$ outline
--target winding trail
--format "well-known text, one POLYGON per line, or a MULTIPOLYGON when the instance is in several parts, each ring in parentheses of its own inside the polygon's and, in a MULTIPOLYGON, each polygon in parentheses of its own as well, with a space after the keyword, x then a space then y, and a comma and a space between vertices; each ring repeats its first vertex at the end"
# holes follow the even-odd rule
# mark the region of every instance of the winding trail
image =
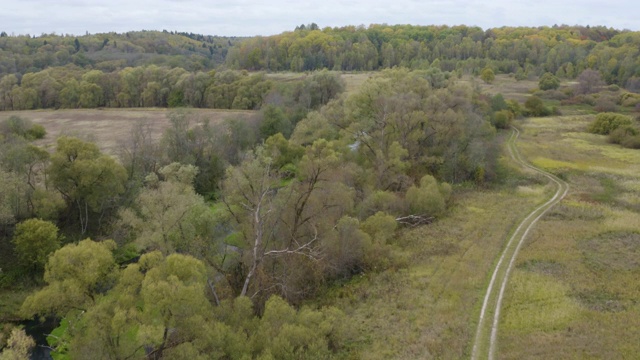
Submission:
POLYGON ((526 237, 535 224, 555 205, 565 197, 569 190, 569 186, 566 182, 555 176, 530 164, 523 160, 515 144, 515 143, 521 133, 515 127, 507 143, 508 152, 514 161, 523 167, 530 169, 546 177, 558 187, 550 199, 531 212, 518 226, 509 239, 495 267, 486 291, 479 318, 471 356, 471 360, 484 359, 494 359, 495 357, 500 311, 507 283, 519 251, 526 237))

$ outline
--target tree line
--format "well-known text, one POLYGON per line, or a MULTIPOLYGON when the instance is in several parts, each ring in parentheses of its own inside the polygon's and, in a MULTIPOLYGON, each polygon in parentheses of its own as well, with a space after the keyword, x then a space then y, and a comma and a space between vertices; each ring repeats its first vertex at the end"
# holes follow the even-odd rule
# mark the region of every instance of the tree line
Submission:
POLYGON ((372 77, 354 94, 312 92, 320 105, 293 123, 287 104, 296 102, 283 92, 265 108, 262 119, 252 123, 229 120, 220 124, 194 124, 188 109, 170 113, 171 126, 159 141, 148 136, 143 123, 134 128, 117 160, 100 152, 95 144, 71 137, 60 137, 52 154, 33 145, 25 134, 41 134, 29 123, 15 119, 3 131, 3 154, 20 153, 24 157, 3 156, 0 195, 10 200, 2 212, 4 241, 11 241, 16 262, 2 277, 4 283, 29 277, 44 287, 28 297, 22 307, 22 316, 54 316, 62 320, 50 341, 60 356, 83 357, 87 354, 102 354, 106 357, 165 358, 186 354, 187 358, 317 358, 347 351, 351 330, 340 322, 340 311, 332 308, 294 308, 332 284, 360 273, 402 266, 405 259, 395 251, 394 233, 401 227, 428 223, 446 214, 454 184, 465 182, 485 183, 499 179, 498 151, 491 119, 495 106, 469 86, 451 81, 435 81, 431 72, 393 69, 372 77))
POLYGON ((86 70, 73 66, 49 68, 38 72, 28 73, 19 78, 14 73, 0 78, 0 110, 12 110, 113 107, 181 107, 256 110, 269 101, 268 94, 287 92, 309 110, 328 101, 328 97, 335 93, 339 87, 334 74, 327 72, 318 72, 290 84, 280 84, 276 86, 264 73, 251 73, 231 70, 190 72, 180 67, 173 68, 150 65, 149 66, 129 67, 114 72, 104 72, 100 70, 86 70))
POLYGON ((623 86, 631 79, 640 76, 639 48, 640 42, 640 33, 603 27, 561 26, 529 28, 525 27, 503 27, 484 30, 478 27, 460 26, 434 26, 384 25, 350 26, 336 28, 300 27, 293 31, 267 37, 257 37, 246 39, 230 49, 226 59, 227 66, 240 69, 276 71, 304 71, 324 68, 345 71, 370 71, 401 66, 415 69, 437 67, 444 71, 478 75, 483 68, 490 67, 497 73, 514 74, 519 78, 534 77, 549 72, 563 78, 574 78, 585 69, 594 69, 600 71, 608 83, 623 86))
POLYGON ((64 66, 72 64, 89 70, 93 69, 109 72, 127 67, 144 66, 154 64, 160 66, 181 67, 191 71, 203 71, 212 69, 223 63, 229 48, 242 39, 235 37, 208 36, 190 33, 169 32, 165 31, 141 31, 118 33, 87 34, 83 36, 47 34, 29 34, 13 36, 4 31, 0 35, 0 76, 14 73, 18 76, 43 70, 52 67, 64 66))

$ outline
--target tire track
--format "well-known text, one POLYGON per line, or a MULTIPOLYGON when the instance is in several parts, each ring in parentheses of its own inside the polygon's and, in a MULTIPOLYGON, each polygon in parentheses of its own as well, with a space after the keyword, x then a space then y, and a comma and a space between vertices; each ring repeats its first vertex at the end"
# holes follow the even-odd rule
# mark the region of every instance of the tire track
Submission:
POLYGON ((494 359, 495 355, 500 311, 505 290, 511 272, 519 251, 526 237, 535 224, 555 205, 565 197, 569 190, 568 184, 554 175, 532 165, 523 160, 515 145, 520 133, 515 127, 507 143, 508 151, 512 159, 521 166, 534 171, 546 177, 557 186, 556 192, 550 199, 531 212, 518 226, 509 239, 495 267, 486 291, 480 313, 472 351, 471 360, 482 358, 494 359), (492 312, 494 321, 489 321, 492 312))

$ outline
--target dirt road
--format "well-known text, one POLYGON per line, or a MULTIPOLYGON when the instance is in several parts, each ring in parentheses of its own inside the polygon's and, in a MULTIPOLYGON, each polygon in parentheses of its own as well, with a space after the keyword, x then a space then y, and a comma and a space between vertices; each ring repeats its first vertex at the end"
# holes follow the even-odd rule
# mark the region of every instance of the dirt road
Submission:
POLYGON ((486 291, 480 313, 472 351, 471 359, 491 359, 495 358, 500 311, 505 289, 519 251, 530 230, 550 209, 564 198, 569 190, 569 185, 563 180, 524 161, 519 153, 515 144, 520 134, 518 130, 514 128, 507 145, 508 151, 513 160, 520 165, 546 177, 556 186, 556 191, 550 199, 532 211, 518 226, 509 239, 495 267, 486 291))

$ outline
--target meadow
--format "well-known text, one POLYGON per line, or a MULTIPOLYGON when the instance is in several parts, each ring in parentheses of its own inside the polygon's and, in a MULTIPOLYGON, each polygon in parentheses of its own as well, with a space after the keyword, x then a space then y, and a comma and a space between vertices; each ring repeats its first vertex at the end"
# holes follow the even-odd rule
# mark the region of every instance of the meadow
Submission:
MULTIPOLYGON (((122 109, 112 108, 104 109, 76 109, 9 111, 0 112, 0 121, 13 116, 18 116, 44 126, 48 136, 34 143, 52 150, 55 148, 55 140, 62 135, 78 137, 85 140, 95 142, 103 152, 115 155, 123 142, 128 138, 135 124, 141 122, 147 123, 151 136, 157 140, 170 125, 170 121, 167 115, 172 109, 158 108, 122 109)), ((228 119, 235 119, 248 120, 256 115, 257 111, 237 110, 202 109, 189 109, 196 121, 190 125, 195 126, 207 120, 212 124, 218 123, 228 119)))
POLYGON ((522 133, 520 147, 522 154, 537 166, 561 176, 571 184, 571 191, 564 201, 547 215, 533 231, 520 252, 517 265, 508 287, 500 326, 499 347, 500 358, 510 359, 533 358, 632 358, 640 352, 640 307, 637 301, 640 296, 640 220, 638 194, 640 182, 640 155, 636 150, 626 149, 607 143, 605 137, 585 133, 585 128, 593 117, 569 115, 550 118, 527 119, 521 123, 522 133))

